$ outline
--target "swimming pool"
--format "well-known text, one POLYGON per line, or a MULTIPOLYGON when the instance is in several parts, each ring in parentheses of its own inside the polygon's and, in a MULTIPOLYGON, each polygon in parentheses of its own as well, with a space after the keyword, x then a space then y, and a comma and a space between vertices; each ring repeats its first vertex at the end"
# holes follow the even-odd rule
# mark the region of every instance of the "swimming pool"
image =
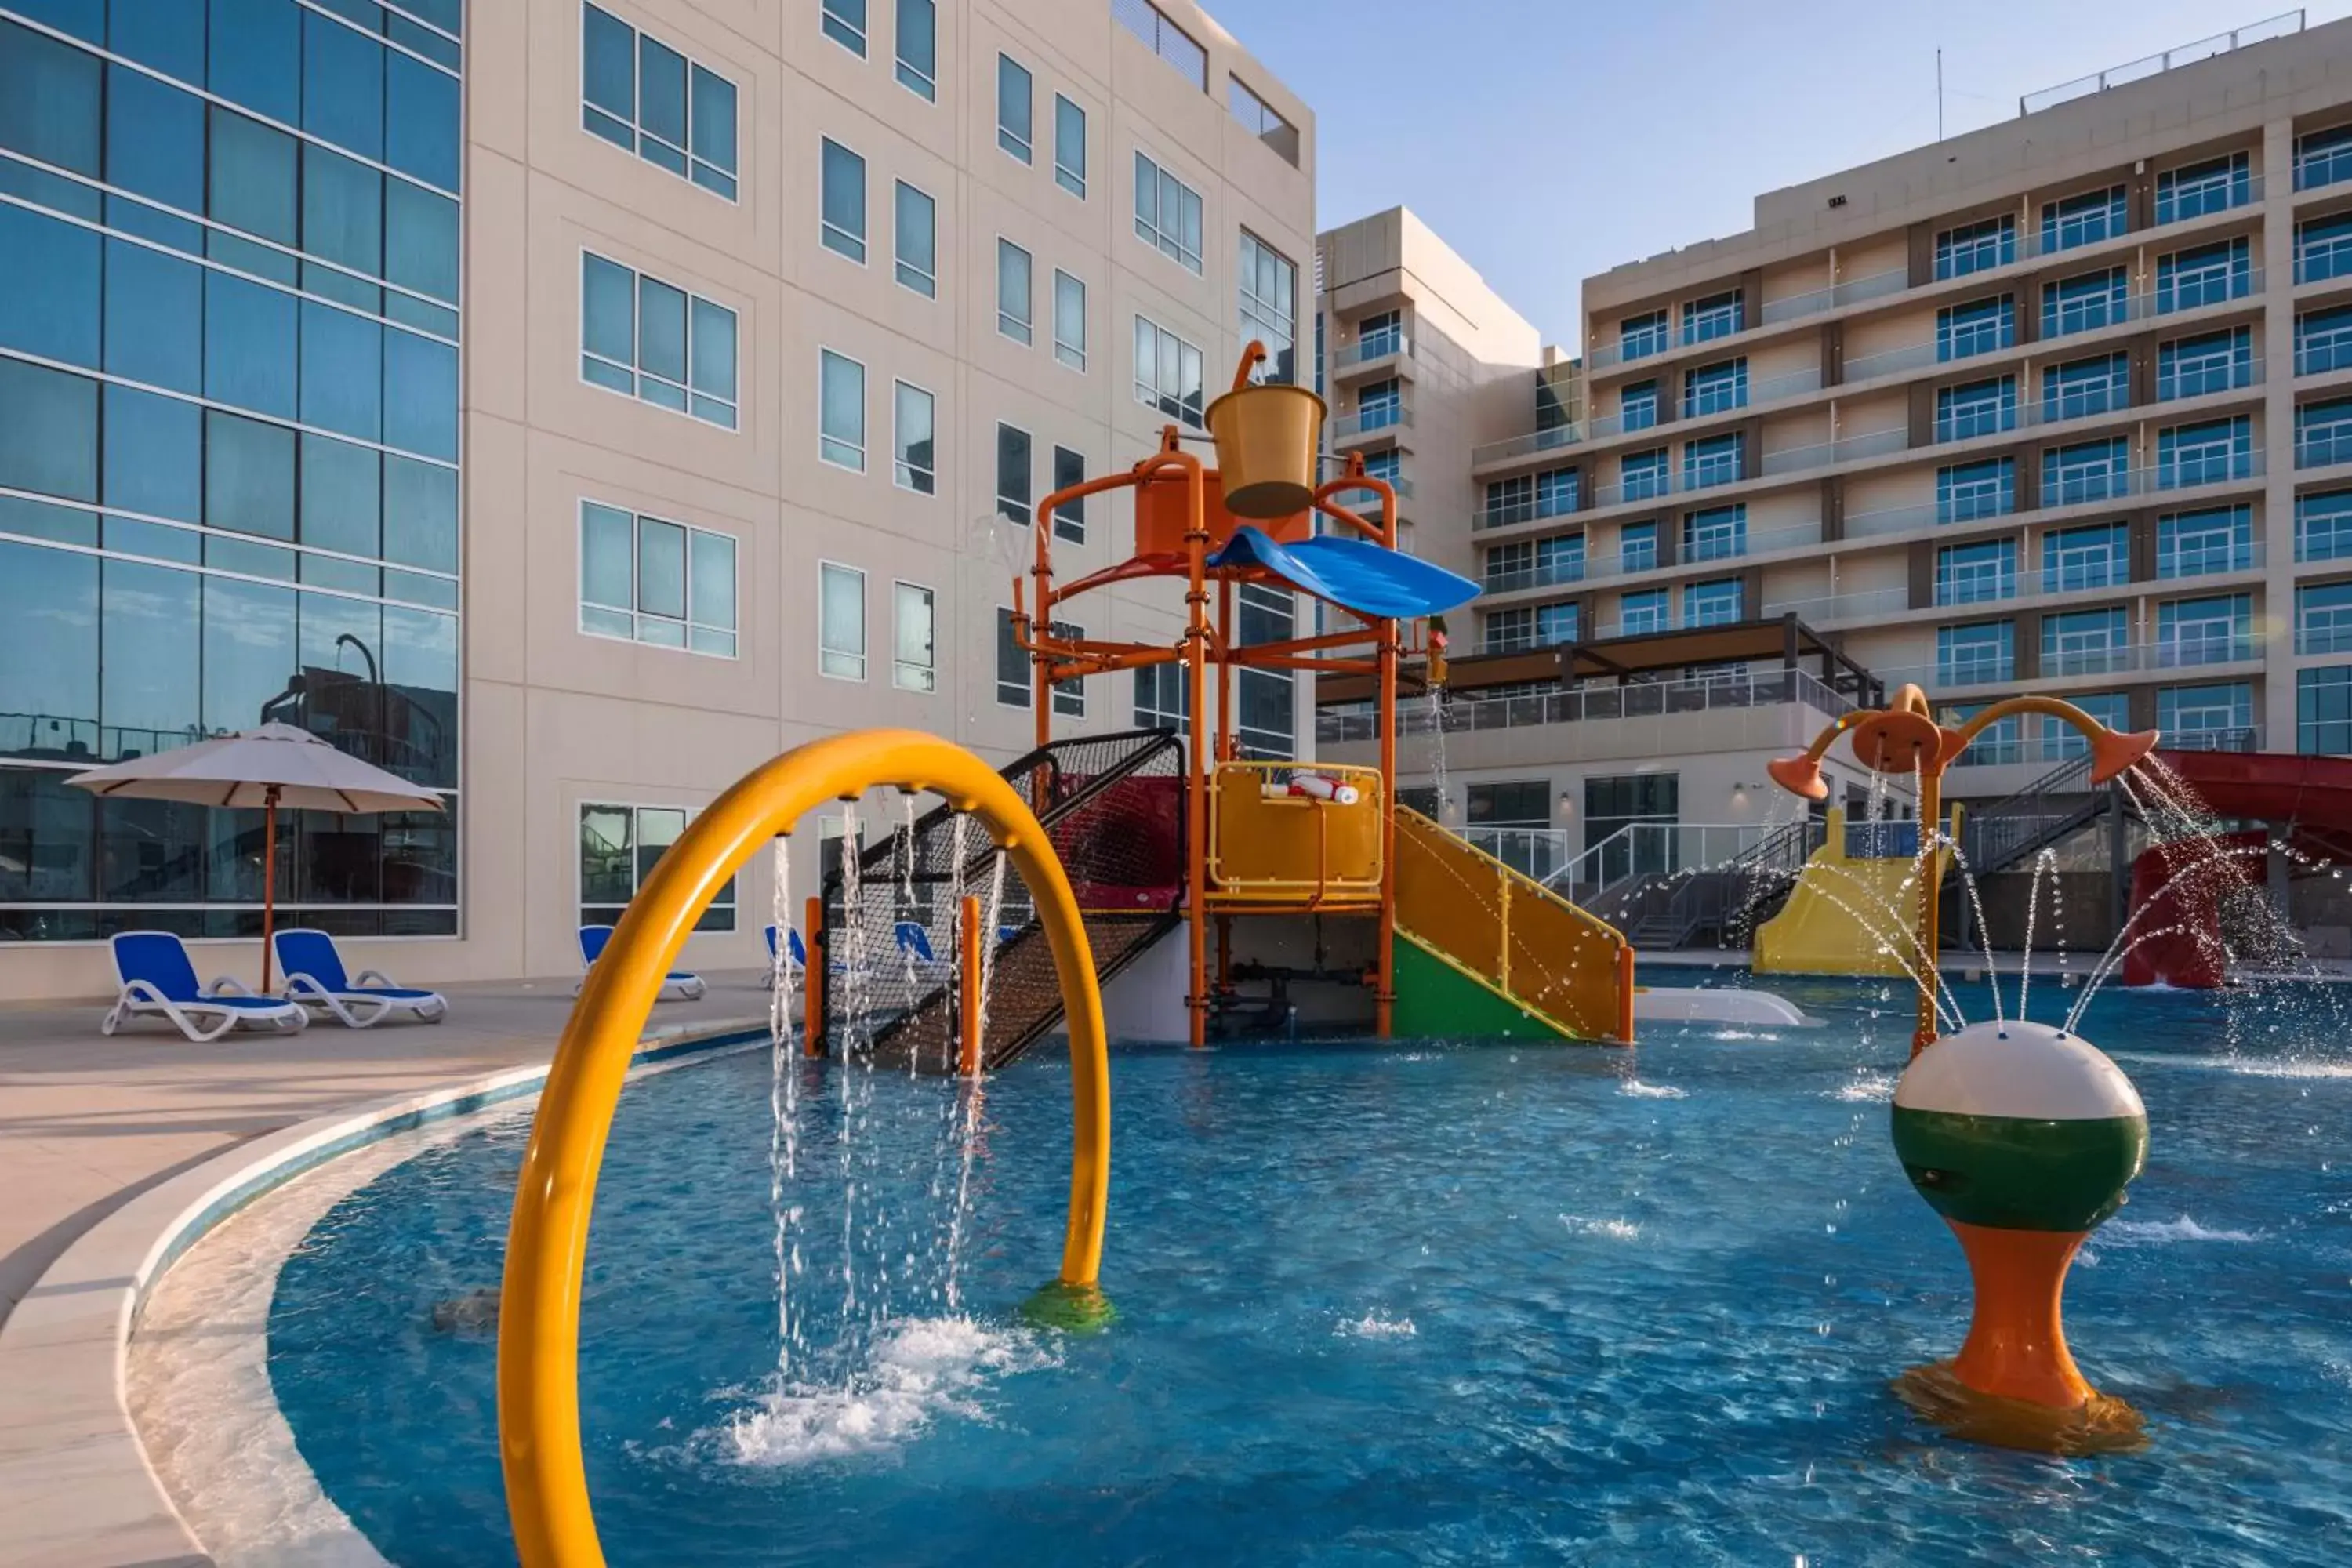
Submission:
MULTIPOLYGON (((993 1079, 966 1182, 950 1084, 853 1079, 845 1158, 838 1081, 814 1070, 800 1113, 793 1307, 803 1345, 779 1397, 766 1057, 736 1057, 641 1082, 625 1095, 601 1184, 583 1319, 583 1418, 599 1527, 614 1563, 1449 1563, 2338 1564, 2352 1560, 2352 1048, 2320 988, 2284 989, 2225 1023, 2210 994, 2104 993, 2084 1024, 2138 1082, 2154 1130, 2148 1169, 2074 1273, 2068 1335, 2093 1382, 2145 1410, 2152 1441, 2141 1453, 2070 1461, 1954 1445, 1918 1425, 1886 1391, 1892 1374, 1957 1350, 1969 1310, 1959 1252, 1894 1163, 1885 1108, 1909 1032, 1907 991, 1795 981, 1777 986, 1829 1023, 1819 1030, 1653 1029, 1637 1053, 1550 1046, 1305 1043, 1114 1053, 1113 1203, 1102 1279, 1119 1317, 1094 1336, 1026 1329, 1016 1310, 1057 1261, 1070 1128, 1066 1067, 1043 1055, 993 1079)), ((492 1337, 434 1325, 434 1306, 496 1282, 523 1128, 509 1121, 426 1152, 337 1204, 283 1267, 268 1323, 271 1381, 324 1490, 394 1563, 415 1567, 511 1560, 495 1447, 492 1337)))

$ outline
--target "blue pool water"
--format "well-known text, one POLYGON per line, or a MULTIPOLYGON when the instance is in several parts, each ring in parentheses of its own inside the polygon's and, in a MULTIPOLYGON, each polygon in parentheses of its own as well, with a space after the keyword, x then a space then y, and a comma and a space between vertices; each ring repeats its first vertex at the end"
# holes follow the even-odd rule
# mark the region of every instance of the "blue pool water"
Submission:
MULTIPOLYGON (((628 1089, 601 1183, 583 1319, 583 1391, 590 1479, 608 1557, 625 1563, 1519 1563, 2334 1565, 2352 1563, 2352 1043, 2318 989, 2277 994, 2226 1024, 2210 995, 2105 994, 2084 1025, 2140 1085, 2154 1129, 2149 1167, 2073 1276, 2069 1335, 2093 1381, 2147 1413, 2151 1443, 2137 1454, 2068 1461, 1954 1445, 1917 1424, 1886 1391, 1892 1373, 1955 1351, 1968 1314, 1958 1249, 1903 1179, 1888 1146, 1886 1100, 1908 1039, 1908 998, 1875 986, 1794 982, 1778 987, 1831 1022, 1819 1031, 1653 1030, 1636 1054, 1554 1046, 1294 1044, 1115 1054, 1114 1194, 1102 1280, 1120 1316, 1108 1332, 1077 1338, 1019 1327, 1016 1307, 1057 1265, 1070 1133, 1066 1064, 1035 1058, 991 1083, 961 1242, 960 1313, 946 1308, 938 1229, 961 1181, 947 1085, 877 1079, 852 1097, 860 1298, 844 1318, 841 1104, 823 1068, 811 1073, 801 1119, 795 1301, 807 1347, 778 1398, 766 1057, 757 1052, 645 1079, 628 1089)), ((495 1449, 492 1340, 432 1327, 434 1303, 496 1281, 523 1125, 509 1119, 393 1169, 327 1214, 281 1274, 268 1331, 274 1389, 326 1491, 394 1563, 414 1567, 511 1561, 495 1449)))

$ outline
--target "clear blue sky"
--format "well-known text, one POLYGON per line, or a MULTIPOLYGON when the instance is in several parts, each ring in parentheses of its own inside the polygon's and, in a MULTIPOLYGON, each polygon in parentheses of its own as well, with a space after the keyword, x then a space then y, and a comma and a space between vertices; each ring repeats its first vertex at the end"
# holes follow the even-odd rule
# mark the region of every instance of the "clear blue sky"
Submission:
MULTIPOLYGON (((1965 6, 1902 0, 1203 0, 1211 13, 1315 109, 1319 131, 1318 223, 1325 228, 1399 204, 1412 207, 1552 342, 1578 346, 1580 280, 1616 264, 1751 226, 1753 195, 1933 141, 1937 132, 1936 48, 1943 47, 1947 134, 2014 117, 2018 96, 2278 14, 2273 0, 1971 0, 1965 6)), ((2306 8, 2312 26, 2352 11, 2352 0, 2330 0, 2306 8)))

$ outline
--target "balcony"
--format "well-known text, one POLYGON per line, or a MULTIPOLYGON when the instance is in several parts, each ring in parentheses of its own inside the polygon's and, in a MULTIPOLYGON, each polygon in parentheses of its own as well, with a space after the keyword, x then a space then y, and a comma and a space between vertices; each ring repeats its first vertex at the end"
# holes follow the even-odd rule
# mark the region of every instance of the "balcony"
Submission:
POLYGON ((2186 491, 2262 478, 2265 469, 2264 453, 2248 448, 2210 458, 2193 457, 2168 463, 2045 482, 2042 501, 2019 507, 2012 493, 2001 504, 1979 503, 1972 498, 1927 501, 1848 515, 1843 533, 1848 541, 1934 527, 2029 518, 2033 513, 2138 496, 2186 491))
POLYGON ((2295 351, 2295 375, 2305 376, 2352 368, 2352 325, 2299 335, 2295 351))
POLYGON ((1412 428, 1414 423, 1412 409, 1401 404, 1383 404, 1331 417, 1327 427, 1333 444, 1373 439, 1384 434, 1412 428))
MULTIPOLYGON (((2085 755, 2088 746, 2076 731, 2046 719, 2039 731, 1991 744, 1989 731, 1951 765, 1956 778, 1966 769, 2028 764, 2042 771, 2085 755)), ((2166 748, 2250 752, 2262 750, 2260 730, 2242 728, 2166 732, 2161 742, 2166 748)))
MULTIPOLYGON (((1449 703, 1412 705, 1399 709, 1400 736, 1488 730, 1737 710, 1801 703, 1833 717, 1850 711, 1856 704, 1807 671, 1784 668, 1752 674, 1668 682, 1578 686, 1533 695, 1478 700, 1459 698, 1449 703)), ((1316 729, 1318 744, 1334 745, 1378 739, 1379 715, 1370 712, 1318 712, 1316 729)))
POLYGON ((1825 626, 1838 621, 1907 614, 1911 610, 1908 587, 1890 587, 1795 599, 1767 597, 1762 611, 1767 617, 1792 611, 1810 625, 1825 626))
POLYGON ((2051 679, 2195 669, 2257 661, 2263 657, 2260 642, 2251 636, 2232 633, 2210 637, 2179 637, 2164 640, 2042 651, 2036 675, 2021 679, 2012 654, 1973 659, 1939 660, 1937 664, 1880 669, 1874 672, 1890 687, 1908 681, 1937 690, 2014 683, 2021 679, 2051 679))
POLYGON ((1577 446, 1586 438, 1583 425, 1570 423, 1476 447, 1471 453, 1472 468, 1577 446))
POLYGON ((2352 462, 2352 417, 2342 420, 2297 430, 2294 465, 2298 470, 2352 462))
POLYGON ((2041 341, 2054 342, 2089 331, 2224 305, 2265 292, 2266 274, 2262 268, 2232 268, 2174 278, 2141 293, 2121 296, 2100 294, 2043 305, 2041 341))
POLYGON ((2337 620, 2309 615, 2296 628, 2294 652, 2300 656, 2352 654, 2352 616, 2337 620))
POLYGON ((2294 260, 2294 280, 2299 285, 2352 276, 2352 234, 2306 246, 2298 241, 2294 260))
POLYGON ((1415 356, 1411 339, 1399 329, 1366 334, 1354 343, 1340 345, 1332 355, 1331 371, 1334 379, 1354 374, 1390 361, 1401 362, 1397 368, 1415 356))

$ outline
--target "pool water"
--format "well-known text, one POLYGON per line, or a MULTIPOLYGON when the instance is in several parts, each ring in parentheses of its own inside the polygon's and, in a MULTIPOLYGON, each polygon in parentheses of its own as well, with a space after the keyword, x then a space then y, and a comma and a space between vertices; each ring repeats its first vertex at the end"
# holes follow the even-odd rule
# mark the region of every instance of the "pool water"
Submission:
MULTIPOLYGON (((1908 1037, 1908 995, 1874 984, 1792 982, 1776 987, 1829 1023, 1818 1030, 1653 1029, 1637 1052, 1525 1044, 1291 1043, 1114 1053, 1113 1199, 1102 1279, 1118 1321, 1086 1337, 1022 1327, 1017 1307, 1058 1263, 1070 1136, 1066 1064, 1039 1055, 992 1080, 966 1189, 949 1085, 884 1079, 857 1086, 848 1165, 860 1188, 845 1226, 839 1084, 809 1070, 800 1120, 794 1370, 780 1391, 764 1052, 646 1079, 628 1089, 602 1177, 583 1313, 583 1404, 589 1477, 606 1552, 615 1563, 1465 1563, 2342 1565, 2352 1558, 2352 1048, 2331 992, 2284 987, 2226 1017, 2210 994, 2104 993, 2083 1025, 2136 1079, 2154 1129, 2148 1169, 2074 1272, 2069 1338, 2092 1380, 2147 1413, 2144 1452, 2073 1461, 1955 1445, 1919 1425, 1887 1392, 1892 1374, 1957 1350, 1969 1310, 1959 1251, 1894 1162, 1886 1106, 1908 1037), (952 1309, 936 1232, 968 1190, 952 1309), (840 1276, 845 1229, 860 1259, 854 1304, 840 1276)), ((433 1326, 434 1305, 496 1282, 524 1124, 511 1118, 394 1169, 329 1212, 282 1270, 268 1329, 273 1388, 323 1488, 392 1562, 412 1568, 512 1560, 496 1455, 491 1336, 433 1326)), ((2045 982, 2037 1016, 2069 1000, 2045 982)))

